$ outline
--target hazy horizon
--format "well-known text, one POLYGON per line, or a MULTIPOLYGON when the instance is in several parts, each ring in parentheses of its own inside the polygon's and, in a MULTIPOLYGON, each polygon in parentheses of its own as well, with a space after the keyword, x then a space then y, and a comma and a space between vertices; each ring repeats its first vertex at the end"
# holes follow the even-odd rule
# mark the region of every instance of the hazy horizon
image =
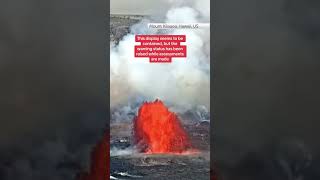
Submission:
POLYGON ((163 0, 158 1, 142 0, 129 1, 127 0, 111 0, 110 5, 110 14, 128 14, 143 15, 150 14, 156 12, 160 12, 164 10, 168 5, 168 3, 163 0), (159 10, 159 6, 160 4, 162 8, 160 9, 159 10))

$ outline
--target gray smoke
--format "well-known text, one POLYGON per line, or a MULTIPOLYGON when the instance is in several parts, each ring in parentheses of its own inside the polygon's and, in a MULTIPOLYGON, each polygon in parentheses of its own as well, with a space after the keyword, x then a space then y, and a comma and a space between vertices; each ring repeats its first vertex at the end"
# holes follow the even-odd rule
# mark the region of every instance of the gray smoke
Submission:
POLYGON ((169 64, 150 64, 147 59, 134 58, 134 34, 160 34, 160 31, 152 30, 147 28, 147 23, 152 22, 181 23, 191 23, 210 22, 209 11, 210 0, 203 1, 163 1, 163 3, 170 6, 164 16, 157 16, 154 14, 149 14, 150 18, 142 20, 141 22, 132 26, 129 34, 124 37, 117 45, 112 46, 110 50, 111 54, 110 63, 111 68, 110 75, 111 106, 113 107, 126 105, 129 101, 135 97, 145 97, 145 100, 154 100, 158 98, 165 101, 166 103, 178 106, 192 108, 198 105, 203 105, 210 109, 210 44, 210 28, 191 30, 171 30, 166 34, 185 34, 187 38, 186 42, 188 54, 186 60, 173 59, 173 62, 169 64))
MULTIPOLYGON (((320 100, 319 90, 320 74, 319 50, 320 44, 320 15, 319 11, 320 5, 318 1, 287 0, 277 1, 257 1, 247 0, 243 1, 227 0, 221 1, 217 0, 213 11, 215 15, 214 32, 214 52, 215 74, 213 87, 215 120, 213 129, 215 136, 214 153, 223 174, 231 175, 227 179, 319 179, 319 173, 315 170, 320 168, 318 159, 320 144, 315 138, 319 136, 318 129, 320 129, 318 107, 320 100), (295 156, 288 156, 287 160, 282 160, 275 155, 278 150, 265 150, 281 148, 281 144, 285 144, 292 139, 299 144, 305 144, 303 148, 307 149, 313 156, 311 164, 304 170, 300 169, 296 172, 296 166, 304 166, 304 160, 297 163, 292 162, 295 156), (284 171, 292 171, 286 174, 299 174, 299 177, 283 176, 284 171), (290 164, 281 166, 290 166, 290 168, 275 168, 276 164, 290 164), (278 159, 269 163, 268 159, 278 159)), ((298 147, 288 148, 284 154, 291 154, 298 147)), ((299 152, 297 156, 303 157, 303 153, 299 152)))
POLYGON ((106 112, 107 106, 106 80, 107 76, 106 70, 107 62, 105 56, 105 1, 42 1, 2 0, 0 4, 0 78, 1 85, 0 92, 0 180, 44 180, 64 179, 69 180, 81 169, 87 167, 91 148, 99 139, 103 130, 108 125, 106 112))

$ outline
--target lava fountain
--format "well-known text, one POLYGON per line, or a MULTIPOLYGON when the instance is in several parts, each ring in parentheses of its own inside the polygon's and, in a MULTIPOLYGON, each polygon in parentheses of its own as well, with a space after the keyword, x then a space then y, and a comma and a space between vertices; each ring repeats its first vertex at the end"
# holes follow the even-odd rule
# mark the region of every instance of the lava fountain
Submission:
POLYGON ((153 102, 145 102, 140 108, 138 114, 134 119, 134 133, 135 143, 141 152, 150 153, 180 154, 189 151, 192 147, 189 138, 187 134, 183 128, 176 114, 169 111, 167 107, 160 100, 156 100, 153 102))

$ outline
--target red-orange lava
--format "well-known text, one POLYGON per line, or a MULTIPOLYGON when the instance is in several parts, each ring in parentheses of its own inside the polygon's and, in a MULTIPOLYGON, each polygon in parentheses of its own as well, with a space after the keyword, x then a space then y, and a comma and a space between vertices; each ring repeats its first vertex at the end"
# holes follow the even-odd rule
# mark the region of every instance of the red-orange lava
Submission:
POLYGON ((109 132, 105 132, 104 136, 101 141, 97 143, 97 144, 94 148, 91 154, 91 162, 90 168, 88 172, 86 171, 80 172, 77 176, 76 180, 105 180, 109 179, 110 169, 110 156, 109 151, 110 147, 109 138, 110 137, 109 132))
POLYGON ((134 120, 134 134, 135 142, 137 146, 141 152, 155 154, 153 153, 176 154, 181 154, 193 152, 189 138, 186 132, 183 128, 176 114, 172 112, 171 113, 161 100, 156 100, 153 102, 146 102, 141 106, 137 115, 134 120))

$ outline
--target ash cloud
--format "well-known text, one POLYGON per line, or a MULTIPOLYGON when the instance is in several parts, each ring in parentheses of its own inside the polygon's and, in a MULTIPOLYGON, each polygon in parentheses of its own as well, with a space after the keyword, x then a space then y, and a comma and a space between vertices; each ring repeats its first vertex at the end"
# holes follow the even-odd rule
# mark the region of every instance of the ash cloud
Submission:
POLYGON ((72 179, 76 171, 87 166, 91 146, 99 140, 100 135, 108 122, 106 113, 107 107, 106 78, 107 78, 105 50, 105 1, 42 1, 2 0, 0 4, 0 78, 1 85, 0 92, 0 179, 9 180, 72 179))
POLYGON ((150 18, 146 18, 139 23, 132 26, 129 34, 125 36, 117 45, 112 46, 110 50, 111 54, 110 63, 111 68, 110 72, 111 102, 111 107, 121 106, 125 105, 135 97, 145 97, 147 100, 152 101, 157 98, 163 100, 167 103, 179 106, 192 108, 197 105, 204 105, 208 110, 210 107, 210 52, 210 29, 186 30, 170 30, 169 34, 186 34, 187 40, 186 44, 188 49, 187 57, 185 60, 173 59, 173 62, 169 64, 150 64, 147 60, 134 58, 134 34, 160 34, 161 32, 147 28, 147 23, 152 22, 183 23, 191 23, 210 22, 209 11, 209 7, 210 1, 207 0, 203 1, 161 1, 169 6, 168 10, 161 16, 157 16, 156 10, 153 14, 149 14, 150 18))
MULTIPOLYGON (((320 4, 315 1, 289 0, 275 1, 236 1, 232 0, 222 1, 217 0, 213 12, 215 17, 213 42, 214 54, 215 74, 213 86, 215 119, 213 131, 215 135, 214 142, 214 156, 217 161, 217 168, 229 179, 319 179, 319 173, 314 169, 319 169, 319 142, 315 138, 319 136, 318 129, 320 129, 318 107, 320 100, 319 90, 320 74, 319 49, 320 41, 319 14, 320 4), (288 156, 290 160, 280 160, 286 155, 281 155, 281 159, 274 154, 285 144, 292 141, 297 144, 304 144, 303 149, 311 154, 311 164, 304 165, 304 161, 309 161, 307 157, 299 162, 291 162, 298 156, 303 156, 304 153, 299 151, 298 155, 288 156), (295 166, 305 166, 303 170, 299 168, 296 173, 295 166), (281 164, 286 164, 287 168, 280 168, 281 164), (271 163, 269 159, 275 159, 271 163)), ((295 145, 291 148, 287 148, 283 154, 291 154, 302 147, 295 145)))

